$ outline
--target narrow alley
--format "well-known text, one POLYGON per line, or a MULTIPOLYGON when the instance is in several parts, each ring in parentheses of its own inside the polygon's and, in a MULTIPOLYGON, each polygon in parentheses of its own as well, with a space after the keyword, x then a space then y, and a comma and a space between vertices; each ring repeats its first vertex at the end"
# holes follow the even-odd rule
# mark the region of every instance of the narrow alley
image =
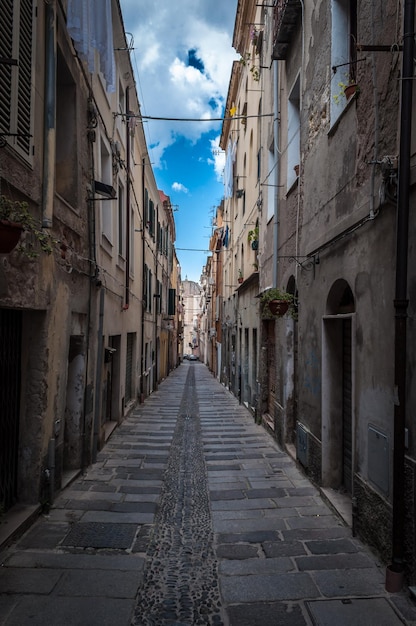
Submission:
POLYGON ((416 623, 416 610, 406 591, 390 595, 384 590, 385 569, 323 500, 319 492, 243 406, 198 362, 184 362, 114 432, 95 464, 60 494, 49 513, 42 516, 13 544, 2 550, 0 576, 0 623, 4 625, 99 626, 155 625, 293 626, 396 626, 416 623))

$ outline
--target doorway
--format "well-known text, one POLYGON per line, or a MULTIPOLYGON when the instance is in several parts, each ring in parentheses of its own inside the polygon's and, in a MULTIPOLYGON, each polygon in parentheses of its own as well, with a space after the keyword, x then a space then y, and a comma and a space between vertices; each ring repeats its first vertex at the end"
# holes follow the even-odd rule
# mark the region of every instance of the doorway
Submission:
POLYGON ((354 365, 355 307, 352 291, 345 281, 337 281, 330 293, 328 300, 330 314, 323 317, 322 370, 322 482, 324 487, 328 487, 353 495, 353 485, 355 444, 354 395, 354 365))

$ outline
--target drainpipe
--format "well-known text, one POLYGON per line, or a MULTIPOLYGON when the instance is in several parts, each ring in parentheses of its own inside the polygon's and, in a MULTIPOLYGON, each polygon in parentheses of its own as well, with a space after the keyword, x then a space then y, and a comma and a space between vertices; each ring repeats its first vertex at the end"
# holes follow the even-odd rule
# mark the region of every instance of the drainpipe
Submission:
MULTIPOLYGON (((142 238, 142 284, 144 281, 145 257, 145 213, 146 209, 145 204, 146 199, 145 188, 145 158, 142 158, 142 209, 143 213, 142 218, 142 226, 141 230, 142 238)), ((144 402, 144 369, 145 365, 144 340, 145 311, 144 305, 141 309, 141 363, 140 392, 140 401, 144 402)))
POLYGON ((392 554, 392 563, 389 569, 395 574, 402 575, 404 570, 405 498, 404 484, 405 480, 405 466, 404 462, 405 450, 406 386, 406 327, 408 300, 407 293, 408 235, 410 182, 411 126, 412 114, 413 65, 414 47, 414 22, 415 0, 405 0, 404 7, 402 76, 399 165, 396 244, 396 287, 394 304, 395 308, 395 397, 394 416, 393 503, 392 554))
POLYGON ((56 152, 56 16, 55 1, 51 1, 45 4, 45 83, 44 126, 43 182, 42 201, 42 227, 51 229, 52 225, 54 190, 54 183, 56 152))
MULTIPOLYGON (((158 357, 157 340, 158 335, 157 330, 158 313, 158 309, 160 305, 161 299, 161 294, 157 294, 155 293, 153 298, 154 314, 154 351, 155 355, 154 362, 154 368, 155 368, 153 384, 153 390, 157 390, 158 386, 158 369, 159 361, 158 357)), ((156 217, 155 221, 156 233, 156 247, 154 259, 155 259, 155 289, 157 288, 158 280, 158 229, 159 219, 158 204, 156 207, 156 217)))
POLYGON ((127 177, 126 200, 127 209, 126 220, 126 262, 125 285, 125 302, 124 309, 128 309, 129 305, 130 268, 130 220, 131 216, 130 205, 130 173, 131 153, 130 144, 131 140, 130 135, 130 122, 131 120, 129 108, 129 86, 126 89, 126 110, 127 114, 126 121, 127 119, 126 128, 126 163, 127 177))
POLYGON ((99 306, 99 321, 97 333, 97 345, 96 368, 95 377, 96 383, 96 387, 94 411, 93 449, 92 454, 92 461, 96 462, 97 458, 101 421, 100 423, 101 409, 101 386, 102 374, 103 352, 103 338, 104 316, 105 288, 101 287, 100 289, 99 306))
POLYGON ((274 117, 274 146, 275 164, 274 183, 275 187, 274 200, 274 212, 273 235, 273 257, 275 261, 273 264, 273 287, 277 287, 278 281, 278 256, 279 246, 278 242, 279 232, 279 177, 280 165, 278 148, 279 146, 279 123, 278 119, 279 101, 278 66, 278 61, 274 59, 273 66, 274 88, 274 109, 273 113, 274 117))

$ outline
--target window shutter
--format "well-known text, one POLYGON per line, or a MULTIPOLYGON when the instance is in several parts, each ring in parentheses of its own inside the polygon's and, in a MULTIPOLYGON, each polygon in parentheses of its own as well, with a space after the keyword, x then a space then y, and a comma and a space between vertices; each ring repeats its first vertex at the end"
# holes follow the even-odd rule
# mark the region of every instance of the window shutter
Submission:
MULTIPOLYGON (((5 133, 11 132, 10 128, 11 118, 12 71, 17 71, 11 65, 5 64, 0 64, 0 130, 5 133)), ((1 16, 0 25, 0 58, 13 59, 13 0, 0 0, 0 12, 1 16)))
POLYGON ((0 0, 0 57, 17 62, 17 65, 4 63, 0 64, 0 131, 6 134, 16 134, 17 136, 13 142, 26 157, 30 155, 32 71, 32 51, 34 26, 33 21, 33 0, 23 0, 19 3, 8 0, 0 0))
POLYGON ((168 315, 175 315, 176 311, 176 289, 169 289, 168 302, 168 315))
POLYGON ((29 155, 30 151, 31 112, 32 60, 32 34, 33 30, 32 23, 33 0, 21 0, 19 38, 19 72, 18 85, 17 108, 17 144, 23 150, 25 154, 29 155))

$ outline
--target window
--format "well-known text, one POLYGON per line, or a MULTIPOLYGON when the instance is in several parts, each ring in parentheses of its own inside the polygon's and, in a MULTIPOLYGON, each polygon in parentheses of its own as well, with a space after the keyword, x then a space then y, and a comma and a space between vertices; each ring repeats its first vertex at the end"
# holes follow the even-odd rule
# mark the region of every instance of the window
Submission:
POLYGON ((275 193, 276 189, 275 185, 277 164, 274 151, 274 143, 272 143, 269 149, 268 154, 268 175, 266 183, 267 185, 267 218, 268 222, 274 215, 275 199, 275 193))
POLYGON ((170 288, 168 294, 168 316, 172 316, 176 314, 176 289, 174 289, 170 288))
POLYGON ((134 264, 135 259, 134 252, 134 243, 135 223, 135 219, 134 210, 130 206, 130 246, 129 250, 130 262, 130 275, 134 277, 134 268, 135 262, 134 264))
MULTIPOLYGON (((102 138, 100 144, 100 182, 110 185, 112 185, 112 156, 111 152, 107 147, 102 138)), ((113 234, 112 215, 112 209, 113 201, 105 199, 101 202, 102 232, 109 242, 112 243, 113 234)))
POLYGON ((146 264, 144 270, 143 294, 143 305, 146 311, 151 312, 152 310, 152 273, 146 264))
POLYGON ((156 294, 155 301, 156 299, 155 306, 155 310, 158 315, 162 312, 162 284, 158 279, 156 282, 156 294))
POLYGON ((343 92, 343 86, 355 79, 356 73, 356 48, 355 44, 357 33, 356 0, 332 0, 331 59, 332 74, 331 83, 331 100, 330 105, 331 125, 335 122, 346 106, 347 102, 343 92))
POLYGON ((154 203, 150 198, 148 204, 147 226, 148 227, 149 233, 152 237, 154 240, 155 230, 155 210, 154 203))
POLYGON ((33 0, 22 0, 18 3, 11 0, 3 0, 0 4, 0 57, 11 62, 0 64, 0 132, 12 136, 6 137, 7 141, 22 155, 27 159, 31 154, 32 141, 31 143, 32 125, 31 113, 32 107, 32 68, 34 64, 32 60, 32 49, 34 37, 33 0))
POLYGON ((287 185, 289 189, 296 180, 297 176, 295 169, 296 166, 299 166, 300 160, 300 79, 298 77, 288 99, 288 136, 287 159, 288 168, 287 177, 287 185))
POLYGON ((124 256, 125 226, 125 218, 124 195, 124 190, 121 184, 119 184, 118 189, 118 253, 120 256, 124 256))

